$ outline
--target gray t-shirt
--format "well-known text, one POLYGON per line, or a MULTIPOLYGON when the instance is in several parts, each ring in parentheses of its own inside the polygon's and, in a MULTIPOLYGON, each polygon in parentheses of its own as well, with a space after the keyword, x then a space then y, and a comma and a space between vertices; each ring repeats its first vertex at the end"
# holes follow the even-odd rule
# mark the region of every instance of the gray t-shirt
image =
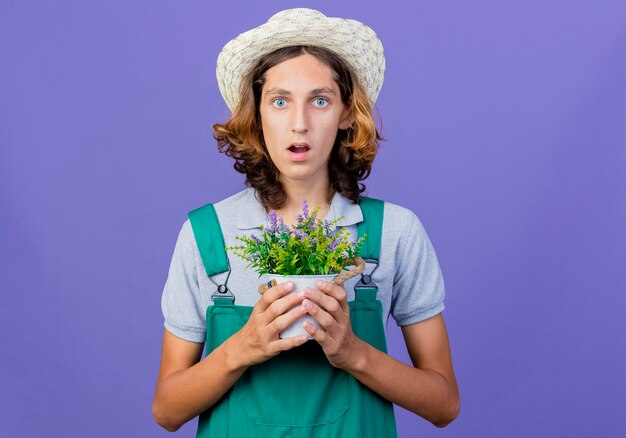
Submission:
MULTIPOLYGON (((415 323, 431 317, 444 310, 444 282, 435 251, 420 220, 411 210, 385 201, 384 208, 383 228, 379 266, 371 277, 379 287, 377 297, 382 303, 384 327, 391 313, 398 326, 415 323)), ((227 272, 213 276, 214 283, 207 277, 194 236, 190 222, 188 218, 182 225, 175 247, 162 297, 162 308, 165 328, 177 337, 194 342, 204 342, 206 333, 205 315, 207 307, 213 304, 211 298, 216 289, 215 283, 222 284, 226 277, 227 272)), ((253 188, 248 188, 214 205, 222 228, 226 246, 234 246, 242 243, 234 238, 238 235, 261 234, 260 225, 268 226, 267 215, 253 188)), ((235 296, 235 305, 254 306, 259 299, 258 285, 268 281, 267 275, 259 276, 253 269, 245 269, 247 262, 229 252, 228 256, 232 271, 228 281, 228 286, 235 296)), ((357 236, 357 224, 363 220, 361 208, 337 192, 332 200, 330 209, 325 218, 329 220, 344 216, 336 225, 346 228, 353 242, 357 236)), ((344 283, 348 301, 354 300, 354 286, 361 276, 357 276, 344 283)), ((368 263, 365 273, 371 272, 375 265, 368 263)))

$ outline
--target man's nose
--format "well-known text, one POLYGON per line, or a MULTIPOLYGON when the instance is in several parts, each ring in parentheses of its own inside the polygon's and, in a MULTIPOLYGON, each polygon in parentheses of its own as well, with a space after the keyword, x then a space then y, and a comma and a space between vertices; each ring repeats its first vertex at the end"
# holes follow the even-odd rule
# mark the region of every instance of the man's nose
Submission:
POLYGON ((297 133, 304 133, 308 132, 308 118, 306 110, 303 105, 296 105, 295 109, 292 113, 292 122, 291 120, 292 128, 292 132, 297 133))

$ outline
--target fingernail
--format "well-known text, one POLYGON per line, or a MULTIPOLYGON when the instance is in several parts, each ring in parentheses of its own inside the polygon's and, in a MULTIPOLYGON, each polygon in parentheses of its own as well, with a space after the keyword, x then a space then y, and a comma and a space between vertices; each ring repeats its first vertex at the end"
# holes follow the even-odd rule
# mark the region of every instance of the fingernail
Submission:
POLYGON ((289 290, 293 288, 293 282, 290 281, 285 284, 285 288, 289 290))
POLYGON ((314 292, 312 289, 308 288, 306 289, 305 289, 304 293, 307 294, 305 295, 310 297, 313 296, 313 292, 314 292))
POLYGON ((304 300, 303 303, 304 307, 307 309, 311 309, 312 307, 312 302, 308 300, 304 300))
POLYGON ((304 297, 305 293, 304 289, 303 291, 298 292, 298 297, 304 297))
POLYGON ((317 280, 316 285, 318 288, 322 288, 324 285, 325 284, 321 281, 318 281, 317 280))

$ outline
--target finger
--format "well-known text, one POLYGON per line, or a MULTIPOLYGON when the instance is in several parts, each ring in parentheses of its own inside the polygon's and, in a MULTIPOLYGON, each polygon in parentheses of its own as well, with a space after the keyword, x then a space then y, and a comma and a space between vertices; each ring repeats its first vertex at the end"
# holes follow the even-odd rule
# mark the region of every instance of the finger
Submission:
POLYGON ((296 292, 288 292, 286 296, 283 296, 277 299, 262 313, 262 317, 269 323, 270 322, 287 311, 293 307, 299 305, 304 298, 304 291, 300 291, 296 292))
POLYGON ((304 298, 304 291, 300 291, 298 292, 291 292, 277 299, 263 312, 260 315, 267 324, 271 323, 275 319, 282 315, 290 309, 301 303, 304 298))
POLYGON ((257 304, 260 312, 264 312, 275 300, 283 296, 292 290, 294 286, 293 282, 288 281, 277 285, 266 290, 263 294, 259 300, 257 304))
POLYGON ((307 299, 305 299, 300 307, 304 309, 316 320, 331 337, 335 338, 334 334, 341 329, 341 327, 336 319, 331 315, 319 306, 311 301, 307 299))
POLYGON ((293 309, 275 318, 267 327, 269 331, 270 336, 273 338, 285 330, 296 320, 307 313, 305 307, 298 305, 293 309))
POLYGON ((308 341, 309 337, 305 334, 297 336, 279 339, 270 343, 270 349, 275 352, 285 351, 301 345, 308 341))
POLYGON ((312 324, 307 321, 303 322, 304 329, 324 348, 328 344, 330 337, 325 331, 316 327, 312 324))
POLYGON ((340 303, 337 299, 330 295, 317 289, 307 288, 303 291, 306 297, 318 305, 333 316, 333 318, 339 322, 342 322, 346 320, 347 316, 344 312, 340 303))
POLYGON ((330 283, 322 280, 316 281, 316 288, 335 298, 339 303, 344 312, 349 313, 349 306, 347 302, 347 295, 343 284, 336 284, 330 283))

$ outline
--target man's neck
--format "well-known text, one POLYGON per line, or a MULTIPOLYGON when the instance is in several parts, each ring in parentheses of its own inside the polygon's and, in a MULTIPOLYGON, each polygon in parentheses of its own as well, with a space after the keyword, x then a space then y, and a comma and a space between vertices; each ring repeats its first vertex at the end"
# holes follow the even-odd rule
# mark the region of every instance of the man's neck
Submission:
POLYGON ((278 214, 283 217, 286 223, 290 225, 295 224, 297 215, 302 213, 303 201, 306 198, 310 213, 315 207, 319 206, 320 210, 318 214, 318 218, 323 219, 329 210, 333 195, 334 194, 332 190, 328 179, 322 180, 316 182, 292 180, 282 182, 287 198, 286 202, 281 208, 277 210, 278 214))

